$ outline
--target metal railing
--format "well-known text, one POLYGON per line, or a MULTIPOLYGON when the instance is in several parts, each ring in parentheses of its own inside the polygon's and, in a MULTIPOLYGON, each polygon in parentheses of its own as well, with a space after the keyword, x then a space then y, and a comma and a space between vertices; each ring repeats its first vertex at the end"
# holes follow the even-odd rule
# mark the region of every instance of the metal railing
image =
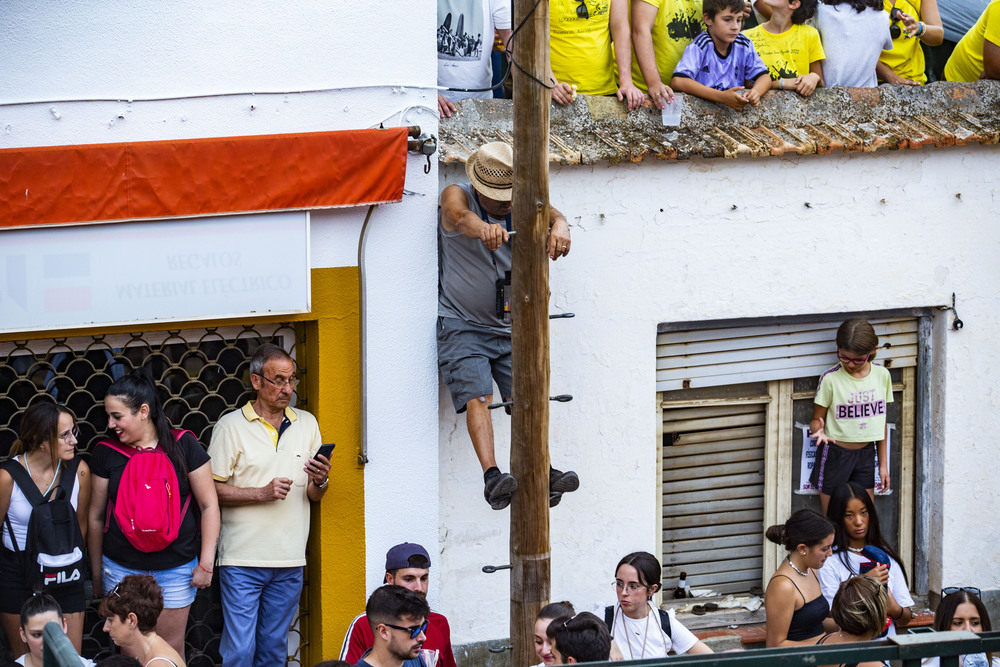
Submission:
POLYGON ((923 658, 940 657, 940 667, 959 667, 959 656, 990 652, 1000 655, 1000 631, 987 632, 980 635, 965 631, 935 632, 931 631, 897 636, 892 639, 873 642, 749 650, 705 655, 684 655, 658 659, 614 663, 616 667, 626 667, 633 665, 644 667, 684 667, 688 665, 703 667, 709 665, 721 667, 815 667, 823 665, 839 665, 873 661, 901 661, 903 667, 920 667, 923 658))

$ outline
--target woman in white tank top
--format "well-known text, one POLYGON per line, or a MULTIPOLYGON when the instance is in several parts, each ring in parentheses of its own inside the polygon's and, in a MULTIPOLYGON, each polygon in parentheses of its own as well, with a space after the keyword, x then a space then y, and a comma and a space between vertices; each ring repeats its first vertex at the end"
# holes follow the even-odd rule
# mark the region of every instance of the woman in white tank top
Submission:
MULTIPOLYGON (((0 520, 2 524, 2 547, 0 551, 0 620, 14 656, 26 653, 27 647, 20 637, 20 607, 33 594, 27 580, 26 564, 22 553, 25 547, 28 523, 32 509, 31 504, 8 470, 15 466, 27 471, 40 494, 45 495, 60 484, 62 468, 76 464, 76 471, 70 501, 75 510, 85 545, 90 494, 90 475, 88 465, 75 457, 78 431, 73 414, 66 408, 44 400, 36 400, 21 414, 20 437, 11 447, 9 460, 0 466, 0 520)), ((78 652, 81 648, 85 605, 83 576, 78 580, 49 591, 60 606, 66 622, 68 636, 78 652)))

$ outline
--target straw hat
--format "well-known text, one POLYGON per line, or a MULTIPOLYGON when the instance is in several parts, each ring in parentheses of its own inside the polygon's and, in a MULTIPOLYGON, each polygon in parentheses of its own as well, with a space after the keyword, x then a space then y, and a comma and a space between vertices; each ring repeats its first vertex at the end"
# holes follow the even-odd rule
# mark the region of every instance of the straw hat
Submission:
POLYGON ((512 148, 509 144, 502 142, 492 142, 483 145, 476 151, 470 155, 466 162, 466 171, 472 185, 481 194, 491 199, 499 201, 511 201, 512 195, 513 173, 513 153, 512 148))

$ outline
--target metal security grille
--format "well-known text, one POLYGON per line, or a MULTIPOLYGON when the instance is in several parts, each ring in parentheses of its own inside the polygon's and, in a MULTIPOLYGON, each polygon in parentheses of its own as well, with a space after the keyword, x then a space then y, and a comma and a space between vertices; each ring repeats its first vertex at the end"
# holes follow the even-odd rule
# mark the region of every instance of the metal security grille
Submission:
MULTIPOLYGON (((77 418, 80 431, 79 446, 81 456, 86 459, 94 445, 107 434, 107 419, 102 401, 111 382, 140 366, 152 373, 172 426, 191 430, 205 447, 210 442, 213 425, 220 417, 242 405, 254 395, 249 380, 249 359, 260 344, 268 342, 281 346, 295 358, 297 344, 302 340, 303 330, 300 325, 284 323, 43 339, 0 343, 0 454, 5 458, 17 435, 21 414, 31 401, 46 395, 70 408, 77 418)), ((191 667, 220 666, 219 639, 223 621, 216 580, 211 589, 199 592, 191 609, 185 638, 187 663, 191 667)), ((96 603, 89 606, 84 627, 83 656, 98 659, 114 651, 97 610, 96 603)), ((300 665, 305 625, 297 620, 289 648, 291 665, 300 665)), ((304 405, 303 382, 293 400, 295 404, 304 405)), ((299 618, 305 619, 306 610, 300 607, 299 618)))
POLYGON ((688 585, 695 588, 707 588, 720 593, 748 591, 760 581, 763 553, 764 478, 766 433, 764 403, 735 404, 663 409, 663 483, 662 504, 664 581, 674 582, 682 571, 686 572, 688 585))

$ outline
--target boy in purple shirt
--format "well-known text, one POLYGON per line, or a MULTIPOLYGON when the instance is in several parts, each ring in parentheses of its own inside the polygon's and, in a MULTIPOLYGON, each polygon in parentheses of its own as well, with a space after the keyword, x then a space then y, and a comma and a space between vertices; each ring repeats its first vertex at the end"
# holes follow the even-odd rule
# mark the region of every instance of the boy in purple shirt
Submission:
POLYGON ((752 43, 741 31, 744 0, 703 0, 703 10, 707 31, 700 33, 685 49, 681 59, 674 71, 670 84, 674 91, 690 94, 740 110, 747 104, 757 107, 761 95, 771 86, 768 70, 756 52, 752 43), (745 87, 749 81, 752 86, 748 91, 745 87))

